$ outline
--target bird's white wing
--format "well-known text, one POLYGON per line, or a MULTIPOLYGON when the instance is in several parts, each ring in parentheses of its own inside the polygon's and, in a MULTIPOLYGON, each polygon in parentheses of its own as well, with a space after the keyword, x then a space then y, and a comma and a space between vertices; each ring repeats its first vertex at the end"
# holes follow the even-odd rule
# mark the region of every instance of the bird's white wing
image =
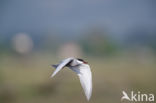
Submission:
POLYGON ((92 75, 89 65, 85 64, 84 64, 78 68, 73 68, 72 70, 76 72, 79 77, 80 81, 81 84, 87 98, 87 100, 89 100, 91 96, 92 92, 92 75))
POLYGON ((51 76, 52 77, 53 77, 63 68, 70 62, 74 59, 72 58, 68 58, 64 60, 58 65, 56 69, 51 76))

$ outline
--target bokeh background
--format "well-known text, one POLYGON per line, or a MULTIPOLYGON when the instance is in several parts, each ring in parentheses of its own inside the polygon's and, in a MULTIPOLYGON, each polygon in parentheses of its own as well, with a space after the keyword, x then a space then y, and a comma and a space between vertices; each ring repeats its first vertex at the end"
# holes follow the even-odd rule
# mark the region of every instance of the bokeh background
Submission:
POLYGON ((51 64, 55 64, 64 58, 72 56, 82 58, 90 63, 93 75, 93 92, 90 103, 121 103, 122 90, 125 90, 128 94, 132 90, 136 92, 139 91, 142 93, 151 93, 156 94, 156 35, 156 0, 0 0, 0 103, 83 103, 87 102, 78 78, 75 73, 66 68, 57 74, 54 78, 50 78, 50 76, 54 70, 51 66, 51 64))

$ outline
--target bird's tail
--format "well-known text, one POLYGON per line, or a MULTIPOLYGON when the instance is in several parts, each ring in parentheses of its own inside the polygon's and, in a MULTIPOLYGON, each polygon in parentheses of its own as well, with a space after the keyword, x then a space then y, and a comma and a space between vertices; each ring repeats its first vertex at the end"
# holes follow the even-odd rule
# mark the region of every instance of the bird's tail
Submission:
POLYGON ((56 69, 58 66, 59 65, 50 65, 56 69))

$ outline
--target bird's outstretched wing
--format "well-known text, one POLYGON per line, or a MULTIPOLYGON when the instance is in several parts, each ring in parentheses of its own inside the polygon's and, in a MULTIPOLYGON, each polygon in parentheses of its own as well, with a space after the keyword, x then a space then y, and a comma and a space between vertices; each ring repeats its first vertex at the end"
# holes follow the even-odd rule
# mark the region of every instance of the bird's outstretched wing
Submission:
POLYGON ((74 59, 72 58, 68 58, 64 60, 61 62, 61 63, 56 66, 57 65, 53 66, 57 68, 56 69, 51 76, 52 77, 53 77, 63 68, 70 62, 74 59))
POLYGON ((81 84, 87 98, 87 100, 89 100, 91 96, 92 92, 92 74, 90 68, 90 66, 85 64, 85 65, 80 66, 78 70, 78 68, 73 68, 72 70, 76 72, 79 77, 80 81, 81 84))

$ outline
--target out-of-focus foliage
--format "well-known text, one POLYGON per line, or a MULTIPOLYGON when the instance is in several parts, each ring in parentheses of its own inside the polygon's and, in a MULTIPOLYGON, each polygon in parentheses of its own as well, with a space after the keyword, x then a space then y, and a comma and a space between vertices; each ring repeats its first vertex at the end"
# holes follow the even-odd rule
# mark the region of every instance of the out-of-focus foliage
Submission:
MULTIPOLYGON (((78 78, 74 72, 67 68, 65 68, 60 72, 53 78, 49 78, 54 69, 50 65, 58 62, 59 60, 56 55, 40 52, 27 57, 23 56, 19 57, 14 55, 6 56, 0 59, 1 63, 0 64, 0 103, 32 103, 36 102, 41 103, 45 102, 48 103, 61 103, 59 102, 68 103, 73 103, 87 102, 78 78)), ((156 67, 155 62, 155 57, 151 57, 147 56, 139 55, 136 56, 136 53, 131 51, 130 53, 126 52, 125 55, 122 55, 114 57, 108 58, 88 57, 84 58, 89 62, 93 75, 93 93, 91 98, 90 103, 94 103, 96 102, 100 103, 107 102, 111 103, 122 102, 120 101, 122 94, 122 90, 129 92, 132 90, 138 92, 136 91, 140 91, 143 93, 156 93, 155 70, 156 67)))
POLYGON ((93 56, 106 56, 111 55, 117 51, 117 47, 120 46, 114 41, 113 40, 109 35, 109 34, 103 31, 104 30, 96 29, 92 29, 90 32, 85 35, 81 41, 82 48, 83 48, 87 55, 88 54, 89 54, 93 56))

